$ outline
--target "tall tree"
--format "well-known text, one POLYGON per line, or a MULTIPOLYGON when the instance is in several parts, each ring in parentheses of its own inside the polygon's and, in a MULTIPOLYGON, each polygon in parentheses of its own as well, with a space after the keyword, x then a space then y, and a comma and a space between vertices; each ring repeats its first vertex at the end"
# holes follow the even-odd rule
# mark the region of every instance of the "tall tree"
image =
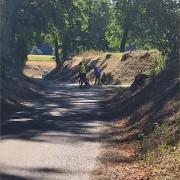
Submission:
POLYGON ((112 1, 115 3, 116 16, 119 22, 120 26, 123 30, 123 32, 120 45, 120 51, 123 52, 125 51, 126 47, 126 45, 129 35, 134 36, 135 30, 137 23, 139 15, 140 10, 139 7, 140 1, 138 0, 116 0, 112 1))
POLYGON ((153 47, 158 49, 167 55, 177 57, 178 41, 177 11, 180 6, 180 2, 177 0, 158 0, 160 1, 152 0, 147 0, 143 1, 139 0, 114 0, 116 7, 116 18, 118 19, 120 26, 119 28, 123 28, 123 33, 120 46, 120 51, 124 52, 126 44, 128 39, 137 40, 142 44, 149 44, 153 47))
POLYGON ((161 0, 157 1, 153 0, 147 0, 145 4, 145 10, 144 17, 145 21, 143 21, 144 26, 146 29, 144 28, 144 29, 146 33, 146 40, 148 41, 155 46, 161 51, 165 54, 170 56, 174 58, 178 56, 178 42, 179 44, 178 37, 178 22, 177 11, 180 7, 180 2, 176 0, 161 0))
POLYGON ((5 22, 2 29, 3 37, 2 42, 2 63, 4 74, 11 73, 17 76, 21 76, 24 66, 26 57, 29 49, 33 43, 35 39, 38 39, 40 33, 45 27, 47 23, 46 16, 44 12, 44 8, 48 1, 38 0, 30 0, 26 1, 16 0, 5 0, 3 6, 3 14, 6 18, 4 22, 5 22))

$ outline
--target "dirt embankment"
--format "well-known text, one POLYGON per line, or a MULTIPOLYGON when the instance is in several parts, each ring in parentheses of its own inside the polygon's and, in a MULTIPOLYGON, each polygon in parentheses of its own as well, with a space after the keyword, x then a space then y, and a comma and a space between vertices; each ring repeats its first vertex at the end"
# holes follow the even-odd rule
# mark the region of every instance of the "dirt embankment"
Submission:
POLYGON ((1 117, 2 121, 6 119, 6 117, 14 113, 18 109, 23 107, 23 105, 21 103, 25 100, 30 100, 34 98, 36 98, 42 95, 42 90, 36 80, 36 82, 35 83, 33 79, 26 77, 22 77, 21 79, 13 78, 6 80, 3 79, 2 82, 2 86, 0 99, 1 105, 1 117))
POLYGON ((1 115, 2 121, 8 115, 9 115, 19 108, 21 107, 22 108, 21 102, 25 100, 28 100, 41 96, 42 92, 41 87, 37 84, 38 80, 34 81, 33 78, 42 78, 43 75, 46 74, 55 68, 55 64, 56 65, 54 61, 43 61, 45 62, 39 61, 27 61, 24 71, 25 76, 18 79, 19 78, 12 77, 8 79, 2 79, 1 85, 1 94, 0 98, 1 104, 1 115))
POLYGON ((179 91, 180 83, 178 71, 179 63, 173 61, 167 70, 161 73, 154 79, 133 91, 129 89, 116 92, 111 100, 107 102, 107 111, 109 111, 111 117, 113 116, 114 120, 110 125, 106 133, 104 141, 105 145, 103 149, 103 155, 99 158, 100 168, 94 172, 96 175, 94 179, 103 180, 109 179, 132 180, 149 180, 172 179, 180 179, 180 159, 179 155, 180 151, 180 122, 179 118, 180 112, 179 106, 180 102, 179 97, 179 91))
POLYGON ((74 57, 73 59, 65 62, 63 67, 60 72, 56 74, 56 76, 52 78, 58 79, 63 81, 76 82, 78 79, 78 66, 81 61, 85 63, 87 71, 87 76, 90 80, 94 79, 93 72, 93 65, 99 66, 102 70, 102 74, 105 73, 105 77, 108 78, 109 83, 111 84, 132 83, 134 80, 134 78, 137 74, 146 72, 152 69, 156 66, 155 63, 156 60, 160 55, 158 51, 136 51, 134 52, 130 52, 123 56, 123 54, 117 53, 112 53, 112 55, 108 58, 106 58, 106 54, 100 53, 102 54, 95 54, 91 55, 91 54, 79 56, 74 57))

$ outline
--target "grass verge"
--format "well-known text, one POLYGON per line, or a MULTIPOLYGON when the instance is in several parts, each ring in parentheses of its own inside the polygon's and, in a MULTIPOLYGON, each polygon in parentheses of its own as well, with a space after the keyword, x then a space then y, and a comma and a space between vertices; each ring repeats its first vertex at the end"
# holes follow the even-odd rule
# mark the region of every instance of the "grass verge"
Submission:
POLYGON ((179 135, 180 129, 180 123, 179 112, 175 117, 168 121, 167 123, 160 125, 157 123, 155 124, 153 133, 151 133, 149 137, 144 137, 144 139, 141 144, 140 149, 140 154, 142 161, 143 164, 145 164, 150 167, 153 174, 161 180, 174 180, 180 178, 180 173, 179 175, 180 169, 180 133, 179 135))
POLYGON ((55 59, 55 57, 50 55, 28 55, 27 58, 28 61, 54 61, 55 59))

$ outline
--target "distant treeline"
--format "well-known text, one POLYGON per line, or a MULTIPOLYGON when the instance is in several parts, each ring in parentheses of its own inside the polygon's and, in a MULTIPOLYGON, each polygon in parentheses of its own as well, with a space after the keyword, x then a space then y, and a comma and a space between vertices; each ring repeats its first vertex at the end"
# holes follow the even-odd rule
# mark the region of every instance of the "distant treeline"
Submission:
POLYGON ((176 58, 178 54, 178 19, 177 12, 180 5, 179 0, 93 0, 22 0, 1 0, 1 26, 2 30, 1 37, 1 60, 3 77, 11 75, 21 76, 27 54, 34 45, 45 43, 53 44, 57 64, 57 68, 61 66, 64 60, 66 60, 70 54, 77 53, 82 51, 91 49, 96 50, 110 51, 117 50, 123 52, 125 51, 127 46, 133 43, 138 47, 145 49, 158 49, 164 54, 172 58, 176 58))

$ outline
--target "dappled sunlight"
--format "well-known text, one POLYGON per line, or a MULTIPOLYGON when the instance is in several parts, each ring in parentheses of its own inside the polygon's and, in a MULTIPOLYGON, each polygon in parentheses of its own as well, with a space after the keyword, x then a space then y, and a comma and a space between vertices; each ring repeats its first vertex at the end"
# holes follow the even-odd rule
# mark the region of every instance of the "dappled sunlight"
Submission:
POLYGON ((180 7, 180 0, 148 0, 144 1, 122 0, 44 0, 1 0, 0 4, 1 30, 0 36, 1 48, 0 52, 1 62, 1 93, 0 97, 1 107, 0 167, 0 180, 97 180, 174 179, 180 179, 180 163, 179 150, 180 146, 179 111, 179 59, 180 7))
MULTIPOLYGON (((74 138, 78 141, 86 140, 91 141, 98 141, 97 135, 92 135, 97 131, 98 133, 99 124, 98 120, 101 120, 102 112, 99 103, 102 99, 101 95, 104 91, 104 88, 100 88, 80 89, 77 84, 60 84, 56 82, 53 83, 46 81, 47 87, 45 90, 46 94, 44 95, 44 99, 37 99, 32 101, 24 102, 25 108, 13 115, 4 123, 3 134, 3 140, 8 139, 20 138, 24 139, 33 140, 40 136, 42 137, 44 133, 51 131, 62 133, 64 137, 70 134, 74 134, 74 138), (16 131, 11 128, 13 126, 17 126, 16 131)), ((59 135, 60 140, 62 135, 59 135)))
POLYGON ((32 121, 34 119, 28 118, 18 118, 16 119, 9 119, 8 122, 23 122, 32 121))
MULTIPOLYGON (((3 124, 2 132, 1 145, 0 145, 3 158, 0 159, 0 163, 3 167, 2 171, 4 177, 22 178, 26 177, 25 180, 32 179, 45 179, 58 176, 59 174, 66 179, 72 179, 69 177, 78 177, 79 173, 84 180, 93 167, 91 165, 95 164, 96 157, 98 156, 98 151, 100 148, 100 140, 106 139, 104 128, 106 127, 109 116, 105 117, 106 113, 101 105, 106 87, 92 87, 88 89, 80 89, 78 84, 62 84, 50 81, 40 81, 44 86, 44 93, 42 97, 29 101, 23 103, 24 107, 16 113, 9 116, 3 124), (22 162, 17 160, 22 159, 22 162)), ((109 86, 107 90, 111 89, 109 86)))
POLYGON ((49 112, 42 113, 42 115, 46 115, 55 116, 59 117, 62 116, 68 112, 69 110, 65 108, 54 108, 54 109, 47 111, 49 112))
MULTIPOLYGON (((21 180, 21 177, 23 180, 34 179, 50 179, 60 174, 70 175, 74 174, 74 176, 77 172, 76 171, 72 172, 72 169, 66 169, 66 167, 62 168, 59 168, 60 162, 56 164, 53 164, 52 161, 48 162, 48 164, 44 164, 44 163, 41 158, 40 154, 32 161, 30 154, 31 153, 29 150, 27 154, 21 154, 21 163, 14 161, 14 163, 8 164, 4 164, 3 162, 0 164, 2 168, 1 168, 0 172, 1 174, 1 178, 9 178, 15 180, 16 180, 16 177, 19 180, 21 180), (33 167, 33 162, 36 165, 34 166, 33 167), (22 159, 25 159, 23 162, 22 159)), ((20 157, 14 154, 13 151, 10 150, 8 151, 13 153, 9 155, 9 159, 11 159, 18 160, 20 157)), ((27 145, 22 149, 19 150, 22 151, 26 149, 27 151, 30 146, 26 143, 26 145, 25 142, 21 141, 22 142, 19 142, 22 146, 27 145)), ((36 149, 34 153, 35 154, 41 150, 43 151, 44 150, 42 149, 47 147, 44 145, 38 150, 36 149)), ((47 154, 47 158, 48 158, 51 160, 53 157, 53 155, 49 154, 47 154)), ((12 143, 16 146, 17 145, 13 142, 10 143, 12 143)), ((83 173, 83 172, 84 171, 80 172, 83 173)))
POLYGON ((23 102, 23 105, 27 107, 40 107, 41 104, 38 102, 32 102, 28 101, 30 102, 23 102))
POLYGON ((86 171, 80 170, 73 170, 65 168, 65 169, 60 168, 53 166, 48 165, 50 166, 45 167, 45 165, 36 167, 28 167, 26 168, 22 166, 23 167, 13 166, 3 165, 5 167, 0 171, 2 180, 3 179, 10 180, 23 180, 42 179, 54 179, 54 177, 58 177, 59 174, 61 174, 63 178, 71 177, 69 176, 72 175, 73 175, 74 178, 78 174, 84 175, 89 172, 86 171))
POLYGON ((60 105, 53 103, 48 103, 44 105, 47 107, 58 107, 60 105))

